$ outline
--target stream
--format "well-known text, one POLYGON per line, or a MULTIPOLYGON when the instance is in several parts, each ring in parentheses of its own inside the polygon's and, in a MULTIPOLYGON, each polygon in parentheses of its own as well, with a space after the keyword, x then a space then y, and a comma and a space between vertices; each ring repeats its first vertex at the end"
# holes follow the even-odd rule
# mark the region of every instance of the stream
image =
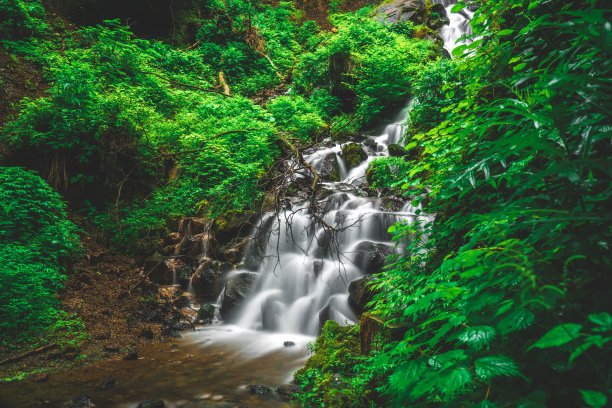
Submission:
MULTIPOLYGON (((283 209, 263 215, 253 232, 252 247, 238 268, 230 272, 227 281, 239 279, 250 281, 251 289, 239 308, 222 322, 198 327, 196 331, 184 332, 182 338, 139 349, 139 359, 131 361, 109 361, 94 367, 83 367, 67 372, 54 373, 43 383, 24 381, 3 386, 0 401, 1 408, 40 407, 43 400, 65 401, 79 394, 87 394, 99 408, 136 408, 141 401, 148 399, 163 399, 169 408, 190 407, 288 407, 276 393, 252 394, 249 385, 256 384, 273 388, 291 382, 293 372, 303 366, 309 355, 308 343, 314 342, 323 322, 330 319, 342 324, 358 323, 358 307, 349 301, 349 292, 367 280, 370 274, 379 272, 386 257, 396 250, 386 230, 398 221, 412 222, 417 219, 417 209, 399 200, 386 197, 367 197, 363 190, 369 163, 378 157, 389 156, 388 145, 400 142, 404 123, 411 109, 409 105, 377 135, 365 137, 356 144, 366 153, 358 165, 350 167, 342 153, 343 144, 323 143, 321 148, 304 153, 304 158, 322 176, 336 170, 336 181, 323 181, 321 188, 327 194, 316 203, 323 210, 320 223, 309 214, 307 200, 296 198, 288 199, 283 209), (117 384, 106 390, 100 385, 112 378, 117 384)), ((444 5, 451 23, 439 31, 450 54, 460 36, 470 31, 469 20, 473 13, 465 9, 458 13, 449 13, 455 1, 436 0, 431 3, 444 5)), ((216 302, 222 313, 227 287, 216 302)), ((306 170, 294 175, 294 182, 308 174, 306 170)))

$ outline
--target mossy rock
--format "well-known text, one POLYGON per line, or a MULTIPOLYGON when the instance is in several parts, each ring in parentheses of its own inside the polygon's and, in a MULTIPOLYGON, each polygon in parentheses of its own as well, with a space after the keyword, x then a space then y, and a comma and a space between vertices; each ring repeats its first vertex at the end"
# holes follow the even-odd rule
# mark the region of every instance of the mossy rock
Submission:
POLYGON ((212 230, 219 243, 225 243, 236 237, 243 237, 249 234, 252 226, 250 221, 256 216, 256 213, 251 211, 244 211, 232 210, 216 218, 213 224, 212 230))
POLYGON ((351 169, 357 166, 367 159, 367 154, 364 150, 359 144, 355 143, 350 143, 343 146, 342 149, 342 156, 346 165, 347 169, 351 169))
POLYGON ((388 148, 388 152, 390 156, 395 157, 402 157, 407 155, 406 151, 403 147, 398 144, 389 144, 387 148, 388 148))

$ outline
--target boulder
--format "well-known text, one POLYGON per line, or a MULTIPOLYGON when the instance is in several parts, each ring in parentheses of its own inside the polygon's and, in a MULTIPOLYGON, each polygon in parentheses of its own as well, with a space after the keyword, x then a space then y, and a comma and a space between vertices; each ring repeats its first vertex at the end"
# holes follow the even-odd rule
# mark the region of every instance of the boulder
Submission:
POLYGON ((222 290, 222 279, 225 274, 233 269, 233 264, 213 260, 202 263, 194 273, 192 279, 191 283, 196 295, 197 299, 208 302, 215 302, 222 290))
POLYGON ((267 394, 273 391, 270 387, 260 385, 250 384, 249 387, 251 394, 267 394))
POLYGON ((359 144, 355 143, 350 143, 342 146, 342 156, 346 166, 347 170, 349 170, 357 166, 367 159, 367 154, 364 150, 359 144))
POLYGON ((382 23, 389 25, 397 24, 402 22, 411 21, 416 24, 423 24, 427 15, 426 0, 396 0, 392 2, 382 5, 378 10, 377 19, 382 23))
POLYGON ((139 408, 166 408, 166 404, 163 400, 153 399, 150 399, 143 401, 136 407, 139 408))
POLYGON ((371 301, 374 294, 371 289, 366 285, 374 279, 370 276, 366 276, 355 280, 350 283, 348 288, 349 294, 349 304, 358 315, 364 312, 367 303, 371 301))
POLYGON ((334 153, 329 153, 322 159, 321 166, 319 173, 321 178, 326 181, 336 182, 340 181, 340 170, 336 154, 334 153))
POLYGON ((187 256, 191 258, 195 258, 197 259, 203 257, 208 251, 210 247, 214 248, 215 246, 214 239, 207 233, 202 233, 195 235, 185 235, 184 237, 178 246, 177 251, 178 254, 187 256))
POLYGON ((212 225, 212 230, 214 233, 216 239, 220 244, 228 242, 232 239, 241 236, 245 236, 250 233, 252 228, 251 221, 256 214, 252 212, 232 210, 216 218, 212 225))
POLYGON ((199 310, 198 311, 197 319, 201 321, 202 321, 203 324, 211 324, 214 320, 216 311, 216 307, 214 305, 210 304, 206 303, 208 304, 203 304, 201 305, 199 310))
POLYGON ((295 394, 301 393, 300 392, 300 387, 299 385, 291 384, 284 384, 277 387, 276 391, 280 398, 285 401, 289 401, 295 398, 295 394))
POLYGON ((191 235, 202 234, 208 230, 210 223, 209 221, 203 218, 186 218, 180 220, 178 228, 180 234, 191 235))
POLYGON ((406 327, 402 325, 392 324, 387 323, 389 319, 373 313, 366 312, 361 315, 359 326, 361 347, 361 354, 368 355, 373 350, 380 350, 380 347, 393 341, 398 341, 403 339, 406 327))
POLYGON ((252 272, 240 272, 242 273, 237 273, 231 276, 227 281, 220 311, 222 317, 226 320, 230 320, 241 305, 243 301, 250 291, 257 278, 257 274, 252 272))
POLYGON ((79 395, 68 401, 63 404, 61 408, 96 408, 95 403, 86 395, 79 395))
POLYGON ((258 230, 254 237, 248 243, 245 250, 244 261, 242 266, 247 269, 254 271, 257 271, 261 265, 265 257, 265 252, 270 232, 276 218, 273 216, 267 216, 258 226, 258 230))
POLYGON ((380 273, 386 261, 386 258, 393 253, 393 251, 388 244, 376 243, 369 241, 361 241, 355 248, 353 252, 353 260, 354 264, 362 269, 364 273, 369 275, 373 274, 380 273))
POLYGON ((194 272, 194 268, 189 264, 185 258, 172 257, 168 257, 165 262, 167 266, 170 270, 172 274, 172 277, 170 283, 175 284, 180 283, 186 287, 194 272))
POLYGON ((143 266, 143 270, 145 275, 149 275, 150 280, 155 283, 160 284, 173 284, 173 273, 166 263, 166 258, 160 254, 157 253, 145 259, 143 266))
POLYGON ((241 261, 246 248, 251 239, 249 236, 245 238, 238 238, 234 239, 220 249, 219 253, 222 259, 225 261, 233 263, 237 263, 241 261))
POLYGON ((403 147, 398 144, 390 144, 387 146, 389 155, 393 157, 402 157, 407 155, 407 153, 403 147))

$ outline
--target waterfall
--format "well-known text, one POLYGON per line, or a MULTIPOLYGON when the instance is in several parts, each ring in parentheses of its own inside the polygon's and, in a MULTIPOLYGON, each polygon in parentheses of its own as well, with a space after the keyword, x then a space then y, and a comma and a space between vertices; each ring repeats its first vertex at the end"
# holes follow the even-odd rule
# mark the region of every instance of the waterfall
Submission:
MULTIPOLYGON (((358 283, 372 274, 380 272, 386 258, 398 249, 393 244, 387 231, 390 226, 398 222, 414 222, 417 218, 417 209, 387 197, 372 198, 364 194, 367 168, 372 160, 389 155, 387 146, 399 142, 404 131, 403 124, 410 113, 410 103, 381 134, 364 138, 358 145, 368 156, 351 169, 342 154, 344 144, 332 144, 329 140, 321 147, 303 156, 319 174, 335 162, 340 180, 322 182, 322 189, 327 193, 316 203, 324 210, 319 220, 310 213, 308 200, 301 198, 288 198, 284 208, 264 215, 254 229, 253 238, 242 263, 231 275, 244 277, 252 286, 241 307, 230 321, 243 328, 247 329, 316 335, 325 320, 334 320, 341 324, 356 323, 359 312, 349 300, 349 285, 358 283)), ((458 13, 450 13, 456 1, 434 0, 434 3, 443 5, 451 22, 440 30, 446 49, 451 53, 461 35, 472 33, 469 21, 474 13, 465 9, 458 13)), ((224 304, 225 291, 217 303, 224 304)), ((293 180, 306 176, 295 174, 293 180)))
POLYGON ((472 41, 468 39, 463 39, 459 40, 462 36, 472 34, 472 29, 470 25, 470 21, 475 11, 469 6, 456 13, 451 12, 453 6, 457 4, 457 0, 432 0, 431 4, 440 4, 445 8, 446 14, 450 21, 449 24, 445 25, 440 29, 439 33, 444 42, 444 47, 449 53, 452 56, 453 49, 460 45, 467 44, 472 41))

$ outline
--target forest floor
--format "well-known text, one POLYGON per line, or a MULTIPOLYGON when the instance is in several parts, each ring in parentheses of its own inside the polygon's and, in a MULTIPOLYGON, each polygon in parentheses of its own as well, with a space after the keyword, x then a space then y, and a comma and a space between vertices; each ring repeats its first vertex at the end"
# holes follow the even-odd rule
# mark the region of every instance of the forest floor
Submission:
POLYGON ((59 295, 63 310, 70 314, 76 314, 85 325, 85 339, 79 348, 65 347, 63 351, 56 347, 27 357, 13 363, 4 361, 53 342, 53 340, 31 342, 0 347, 0 382, 16 381, 28 376, 34 381, 44 381, 48 376, 48 372, 90 364, 111 359, 122 359, 142 346, 161 339, 161 323, 147 323, 145 318, 148 311, 156 309, 156 302, 130 291, 140 280, 141 268, 129 257, 111 250, 100 244, 90 235, 84 234, 81 239, 83 247, 83 257, 75 263, 65 283, 65 288, 59 295))

